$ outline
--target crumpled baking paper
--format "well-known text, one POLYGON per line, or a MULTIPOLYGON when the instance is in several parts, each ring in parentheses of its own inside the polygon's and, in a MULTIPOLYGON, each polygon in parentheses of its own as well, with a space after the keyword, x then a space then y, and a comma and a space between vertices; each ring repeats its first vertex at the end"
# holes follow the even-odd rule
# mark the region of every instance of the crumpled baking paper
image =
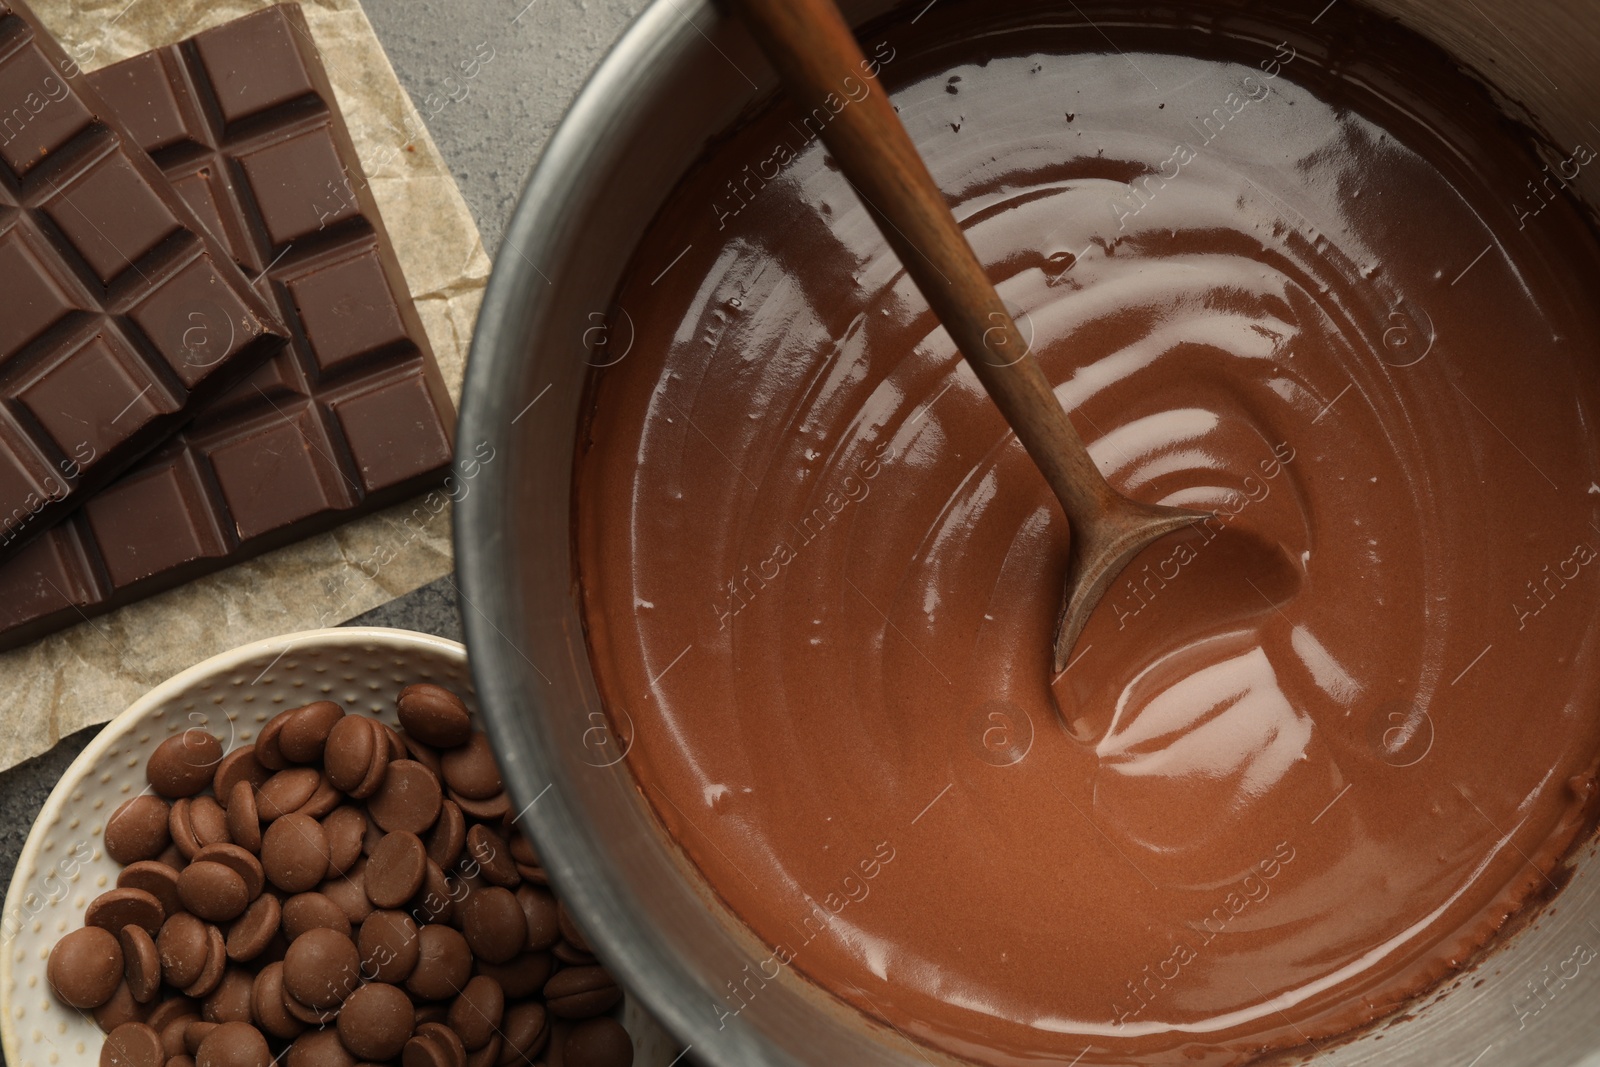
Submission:
MULTIPOLYGON (((479 452, 445 488, 98 618, 0 656, 0 770, 44 752, 62 737, 84 726, 108 720, 155 684, 211 655, 260 638, 342 622, 451 572, 450 505, 473 489, 469 473, 494 457, 479 452)), ((400 84, 358 0, 302 0, 302 5, 451 395, 458 400, 467 349, 490 264, 464 200, 411 100, 400 84)), ((31 7, 82 68, 94 70, 268 6, 267 0, 32 0, 31 7)))

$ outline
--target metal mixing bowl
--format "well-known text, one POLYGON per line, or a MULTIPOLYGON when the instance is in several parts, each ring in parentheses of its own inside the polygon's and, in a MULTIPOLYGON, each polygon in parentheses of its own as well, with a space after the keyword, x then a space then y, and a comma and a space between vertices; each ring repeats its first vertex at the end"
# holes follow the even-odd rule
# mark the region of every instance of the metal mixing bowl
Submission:
MULTIPOLYGON (((653 0, 596 72, 545 149, 506 231, 479 320, 466 381, 457 455, 480 465, 455 518, 463 610, 477 687, 512 790, 562 895, 575 906, 607 964, 705 1063, 720 1067, 803 1064, 906 1065, 957 1063, 864 1019, 786 970, 761 986, 738 1016, 724 1016, 728 985, 743 983, 770 954, 732 917, 661 833, 633 781, 602 712, 585 648, 572 553, 570 498, 575 438, 592 329, 603 324, 618 281, 648 223, 707 141, 776 81, 745 35, 704 0, 653 0)), ((1478 969, 1411 1011, 1405 1021, 1312 1057, 1316 1064, 1600 1065, 1600 864, 1590 846, 1558 903, 1478 969)), ((1600 117, 1600 5, 1484 0, 1383 0, 1379 5, 1438 41, 1536 115, 1558 145, 1600 142, 1588 117, 1600 117)), ((888 3, 846 3, 856 21, 882 14, 888 3)), ((1584 173, 1590 203, 1600 203, 1600 177, 1584 173)))

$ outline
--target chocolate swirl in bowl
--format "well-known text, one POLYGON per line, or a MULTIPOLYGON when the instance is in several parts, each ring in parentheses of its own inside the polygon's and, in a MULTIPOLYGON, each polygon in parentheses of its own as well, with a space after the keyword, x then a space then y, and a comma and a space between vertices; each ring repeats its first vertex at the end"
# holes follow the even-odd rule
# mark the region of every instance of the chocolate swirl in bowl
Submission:
MULTIPOLYGON (((1080 25, 1015 4, 992 17, 955 5, 867 38, 914 138, 1109 480, 1138 499, 1216 510, 1216 520, 1152 547, 1113 588, 1067 672, 1052 679, 1046 651, 1064 570, 1065 529, 1049 492, 813 135, 818 118, 774 107, 717 144, 656 220, 617 299, 635 330, 631 350, 598 369, 577 483, 577 539, 595 672, 614 716, 634 722, 629 762, 663 822, 717 890, 773 951, 763 982, 789 966, 917 1039, 991 1063, 1057 1058, 1223 1061, 1333 1037, 1374 1019, 1461 965, 1525 902, 1552 889, 1555 866, 1591 820, 1600 726, 1596 713, 1593 508, 1600 260, 1588 221, 1562 199, 1533 216, 1520 207, 1539 164, 1523 134, 1496 119, 1485 91, 1402 31, 1341 10, 1309 28, 1206 13, 1175 27, 1105 22, 1122 55, 1080 25)), ((731 984, 720 1010, 736 1017, 762 985, 731 984)))

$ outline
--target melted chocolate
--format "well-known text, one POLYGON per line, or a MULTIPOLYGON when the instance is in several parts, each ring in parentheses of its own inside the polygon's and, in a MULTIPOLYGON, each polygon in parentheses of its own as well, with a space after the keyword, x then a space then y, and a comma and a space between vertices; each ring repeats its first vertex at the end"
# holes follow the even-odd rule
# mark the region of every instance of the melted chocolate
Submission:
MULTIPOLYGON (((904 119, 1100 465, 1115 486, 1141 499, 1216 510, 1215 521, 1155 545, 1116 583, 1062 677, 1049 676, 1049 639, 1060 599, 1067 531, 1054 499, 813 135, 817 121, 776 105, 716 146, 656 221, 618 298, 637 330, 627 357, 600 372, 578 486, 577 533, 593 661, 606 700, 637 724, 629 762, 668 831, 773 953, 764 975, 786 965, 920 1041, 983 1062, 1230 1062, 1347 1033, 1428 988, 1472 956, 1522 904, 1551 890, 1560 860, 1590 823, 1600 731, 1596 708, 1600 374, 1600 257, 1591 231, 1559 186, 1596 156, 1586 143, 1539 158, 1478 87, 1428 46, 1341 4, 1313 27, 1214 9, 1167 19, 1093 7, 1097 27, 1013 4, 1001 16, 953 3, 866 39, 904 119)), ((736 1017, 760 987, 739 973, 718 1012, 736 1017)))

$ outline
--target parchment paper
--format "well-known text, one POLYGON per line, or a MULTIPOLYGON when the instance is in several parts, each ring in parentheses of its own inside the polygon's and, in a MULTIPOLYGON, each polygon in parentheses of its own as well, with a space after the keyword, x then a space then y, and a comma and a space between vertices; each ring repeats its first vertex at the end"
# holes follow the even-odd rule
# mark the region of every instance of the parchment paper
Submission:
MULTIPOLYGON (((155 684, 211 655, 274 634, 337 624, 450 572, 450 503, 473 489, 470 478, 459 478, 436 492, 95 619, 0 656, 0 770, 47 750, 61 737, 86 725, 106 721, 155 684)), ((468 343, 489 268, 478 232, 449 171, 391 66, 358 0, 301 0, 304 10, 451 395, 458 399, 468 343)), ((269 4, 262 0, 32 0, 31 6, 82 68, 91 71, 157 46, 169 44, 269 4)))

